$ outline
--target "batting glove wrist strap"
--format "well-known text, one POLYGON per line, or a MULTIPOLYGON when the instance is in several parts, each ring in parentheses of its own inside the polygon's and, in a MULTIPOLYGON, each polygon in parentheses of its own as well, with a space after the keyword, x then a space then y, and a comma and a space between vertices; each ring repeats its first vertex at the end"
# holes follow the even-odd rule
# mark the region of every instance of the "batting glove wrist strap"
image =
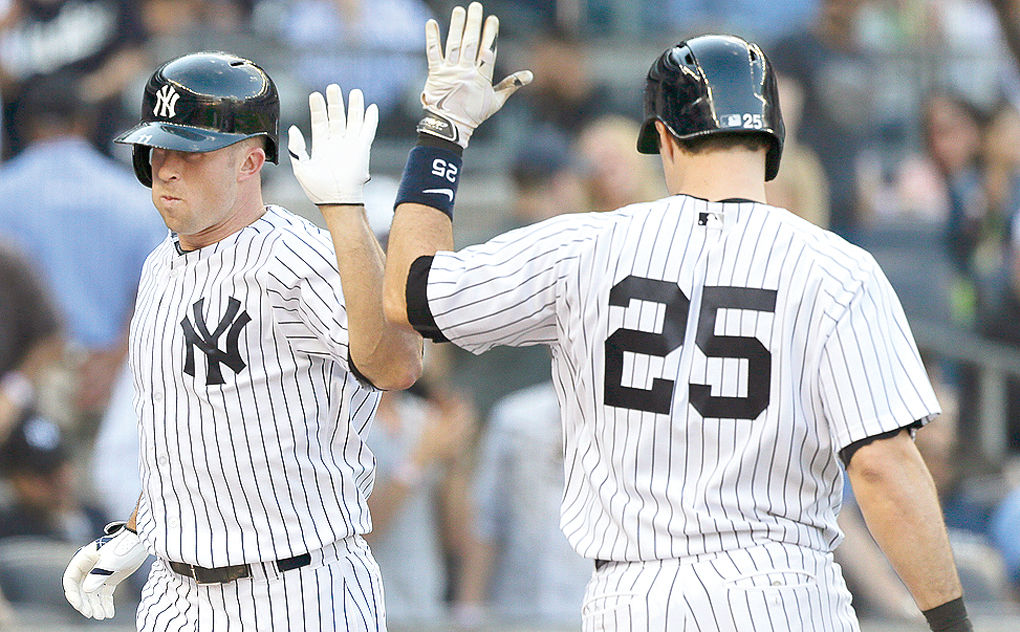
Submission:
POLYGON ((409 154, 395 202, 395 206, 405 203, 415 203, 435 208, 453 219, 453 208, 463 159, 458 153, 447 148, 418 144, 409 154))
POLYGON ((104 530, 105 535, 78 550, 72 558, 63 576, 63 586, 68 602, 84 616, 102 620, 114 616, 113 594, 117 585, 135 571, 148 558, 148 553, 136 533, 129 529, 123 521, 108 524, 104 530))
POLYGON ((309 200, 318 205, 364 204, 364 186, 370 178, 369 167, 371 146, 378 124, 378 110, 375 104, 364 107, 364 97, 360 90, 350 90, 346 115, 341 91, 338 85, 332 84, 326 88, 326 98, 314 91, 309 97, 312 147, 311 152, 307 151, 305 140, 299 128, 291 126, 288 133, 288 147, 295 176, 309 200))
POLYGON ((968 616, 962 596, 941 605, 923 612, 930 628, 934 632, 972 632, 973 628, 968 616))

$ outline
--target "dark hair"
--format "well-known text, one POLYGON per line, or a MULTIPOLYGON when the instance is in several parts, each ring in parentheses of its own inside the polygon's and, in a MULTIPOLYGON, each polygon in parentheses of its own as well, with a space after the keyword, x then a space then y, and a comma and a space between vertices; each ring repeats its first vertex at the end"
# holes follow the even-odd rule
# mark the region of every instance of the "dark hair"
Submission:
POLYGON ((703 152, 739 148, 751 151, 768 150, 772 145, 773 139, 766 134, 754 132, 749 133, 737 132, 738 133, 714 134, 684 139, 678 139, 674 138, 680 147, 689 153, 695 154, 703 152))
POLYGON ((30 140, 37 126, 50 125, 70 128, 76 125, 91 125, 94 117, 94 107, 83 99, 80 93, 80 75, 69 72, 63 72, 39 79, 30 83, 19 99, 14 117, 14 121, 23 139, 30 140))

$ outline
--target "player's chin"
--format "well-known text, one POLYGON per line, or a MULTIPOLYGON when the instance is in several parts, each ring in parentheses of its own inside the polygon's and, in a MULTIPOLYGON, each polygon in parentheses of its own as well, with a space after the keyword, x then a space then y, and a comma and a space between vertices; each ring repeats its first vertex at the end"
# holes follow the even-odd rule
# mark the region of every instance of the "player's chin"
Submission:
POLYGON ((178 198, 164 199, 161 195, 160 197, 154 196, 154 204, 169 229, 179 233, 184 228, 188 218, 187 206, 184 201, 178 198))

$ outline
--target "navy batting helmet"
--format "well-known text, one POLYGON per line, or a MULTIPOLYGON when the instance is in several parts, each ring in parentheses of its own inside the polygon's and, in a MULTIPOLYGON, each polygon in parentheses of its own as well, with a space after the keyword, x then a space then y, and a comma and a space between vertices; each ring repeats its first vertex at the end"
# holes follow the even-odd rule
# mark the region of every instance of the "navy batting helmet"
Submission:
POLYGON ((140 124, 114 139, 120 143, 134 145, 133 162, 136 175, 145 186, 152 186, 152 176, 149 155, 151 147, 188 152, 206 152, 216 150, 255 136, 265 136, 267 160, 278 162, 279 97, 276 87, 264 70, 250 61, 224 52, 202 52, 189 54, 164 63, 150 77, 144 92, 140 124))
POLYGON ((658 138, 654 122, 660 120, 675 137, 682 140, 717 134, 760 134, 769 137, 771 145, 766 158, 766 180, 772 180, 778 173, 785 132, 779 105, 775 71, 760 47, 735 36, 723 35, 705 35, 683 41, 668 49, 655 61, 648 72, 645 93, 645 119, 638 138, 637 148, 640 153, 653 154, 659 152, 658 138))

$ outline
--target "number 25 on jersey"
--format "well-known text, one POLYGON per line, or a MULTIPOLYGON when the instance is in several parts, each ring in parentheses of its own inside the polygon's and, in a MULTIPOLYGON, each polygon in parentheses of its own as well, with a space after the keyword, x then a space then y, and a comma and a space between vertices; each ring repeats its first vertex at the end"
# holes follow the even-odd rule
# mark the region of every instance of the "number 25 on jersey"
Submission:
MULTIPOLYGON (((624 352, 663 357, 683 345, 690 309, 690 300, 674 282, 649 279, 631 275, 617 283, 610 291, 609 302, 611 306, 627 307, 632 299, 661 303, 665 308, 662 333, 623 328, 616 329, 605 341, 605 365, 604 404, 611 406, 663 414, 670 412, 676 384, 674 380, 655 378, 650 389, 622 386, 624 352)), ((742 397, 712 396, 709 384, 687 384, 689 403, 705 418, 755 419, 768 405, 771 370, 771 353, 756 337, 719 335, 714 332, 719 309, 740 309, 774 313, 777 292, 773 290, 727 286, 705 286, 697 319, 696 346, 709 358, 747 359, 747 395, 742 397)))

